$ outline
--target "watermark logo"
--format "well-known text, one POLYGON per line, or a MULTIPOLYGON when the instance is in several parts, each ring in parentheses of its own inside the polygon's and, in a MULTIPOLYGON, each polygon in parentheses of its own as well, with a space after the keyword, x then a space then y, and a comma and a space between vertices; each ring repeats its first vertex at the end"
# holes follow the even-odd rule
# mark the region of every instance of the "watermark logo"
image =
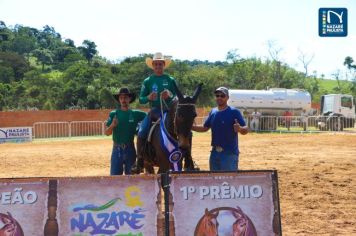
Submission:
POLYGON ((346 37, 347 35, 347 8, 320 8, 319 11, 319 36, 322 37, 346 37))

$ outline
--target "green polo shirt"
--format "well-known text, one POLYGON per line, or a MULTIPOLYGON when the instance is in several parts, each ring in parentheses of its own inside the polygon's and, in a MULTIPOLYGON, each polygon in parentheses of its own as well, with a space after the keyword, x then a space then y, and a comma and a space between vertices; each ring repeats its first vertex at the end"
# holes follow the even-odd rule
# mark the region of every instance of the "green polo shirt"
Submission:
POLYGON ((138 110, 134 110, 128 109, 130 110, 125 111, 118 109, 117 110, 111 111, 108 119, 106 125, 108 127, 110 126, 115 116, 116 116, 118 121, 118 125, 113 129, 113 141, 118 144, 128 144, 133 142, 134 141, 134 137, 136 133, 137 124, 143 120, 145 118, 146 114, 145 112, 138 110))
POLYGON ((167 105, 170 105, 172 100, 176 95, 176 93, 175 88, 173 83, 176 83, 174 78, 166 74, 164 74, 160 76, 154 75, 152 75, 144 80, 140 93, 139 101, 141 104, 145 104, 149 102, 151 108, 155 107, 160 108, 160 99, 159 95, 162 91, 166 89, 170 91, 171 92, 173 96, 165 101, 166 101, 167 105), (158 96, 156 100, 154 101, 150 101, 148 100, 148 96, 152 91, 155 84, 156 84, 157 88, 158 96))

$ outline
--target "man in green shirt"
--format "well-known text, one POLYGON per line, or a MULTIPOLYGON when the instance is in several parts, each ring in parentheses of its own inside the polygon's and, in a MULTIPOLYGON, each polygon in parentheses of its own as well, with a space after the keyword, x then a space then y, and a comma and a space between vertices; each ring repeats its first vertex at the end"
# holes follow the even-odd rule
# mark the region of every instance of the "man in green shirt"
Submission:
POLYGON ((136 132, 137 124, 143 120, 146 116, 145 112, 137 110, 131 110, 128 105, 133 102, 136 98, 135 94, 131 93, 128 88, 121 88, 118 93, 113 96, 120 104, 120 108, 110 112, 109 117, 106 124, 107 127, 105 131, 105 135, 112 135, 113 139, 113 148, 111 158, 111 164, 110 175, 122 175, 125 170, 125 175, 131 174, 131 170, 132 166, 135 162, 136 158, 136 152, 134 144, 134 137, 136 132))
POLYGON ((138 173, 143 172, 143 158, 140 151, 144 144, 147 138, 149 130, 152 120, 158 119, 162 110, 167 110, 171 105, 172 101, 176 95, 174 83, 176 83, 175 79, 167 74, 164 73, 164 69, 168 67, 171 62, 170 58, 163 57, 163 54, 158 52, 154 54, 153 58, 146 58, 146 62, 147 66, 153 69, 153 74, 144 80, 141 90, 139 100, 140 104, 145 104, 149 103, 151 109, 148 116, 144 119, 140 126, 138 134, 137 143, 138 154, 137 157, 137 161, 133 168, 133 172, 138 173))

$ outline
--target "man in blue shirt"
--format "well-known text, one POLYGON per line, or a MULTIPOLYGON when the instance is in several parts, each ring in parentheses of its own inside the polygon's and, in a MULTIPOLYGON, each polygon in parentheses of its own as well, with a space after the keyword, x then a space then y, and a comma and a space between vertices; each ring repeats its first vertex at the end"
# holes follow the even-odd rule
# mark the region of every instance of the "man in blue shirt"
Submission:
POLYGON ((212 133, 212 149, 209 162, 211 171, 236 171, 238 167, 239 148, 238 147, 238 133, 244 135, 248 133, 248 129, 240 111, 227 105, 227 102, 229 98, 229 93, 227 88, 223 87, 219 87, 215 92, 217 107, 213 108, 203 126, 193 126, 192 130, 199 132, 203 132, 208 131, 211 127, 212 133))

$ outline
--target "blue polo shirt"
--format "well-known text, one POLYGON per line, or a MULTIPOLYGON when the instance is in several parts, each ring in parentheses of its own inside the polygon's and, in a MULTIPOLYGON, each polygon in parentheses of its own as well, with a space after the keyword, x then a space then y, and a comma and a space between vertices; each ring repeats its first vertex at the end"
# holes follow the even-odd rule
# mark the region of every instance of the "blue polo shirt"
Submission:
POLYGON ((230 151, 236 154, 240 153, 239 152, 238 145, 238 136, 233 127, 236 119, 241 126, 246 126, 245 122, 241 113, 239 110, 229 106, 225 109, 219 112, 218 108, 213 108, 204 124, 204 127, 211 128, 212 135, 212 139, 211 146, 220 146, 226 151, 230 151))

